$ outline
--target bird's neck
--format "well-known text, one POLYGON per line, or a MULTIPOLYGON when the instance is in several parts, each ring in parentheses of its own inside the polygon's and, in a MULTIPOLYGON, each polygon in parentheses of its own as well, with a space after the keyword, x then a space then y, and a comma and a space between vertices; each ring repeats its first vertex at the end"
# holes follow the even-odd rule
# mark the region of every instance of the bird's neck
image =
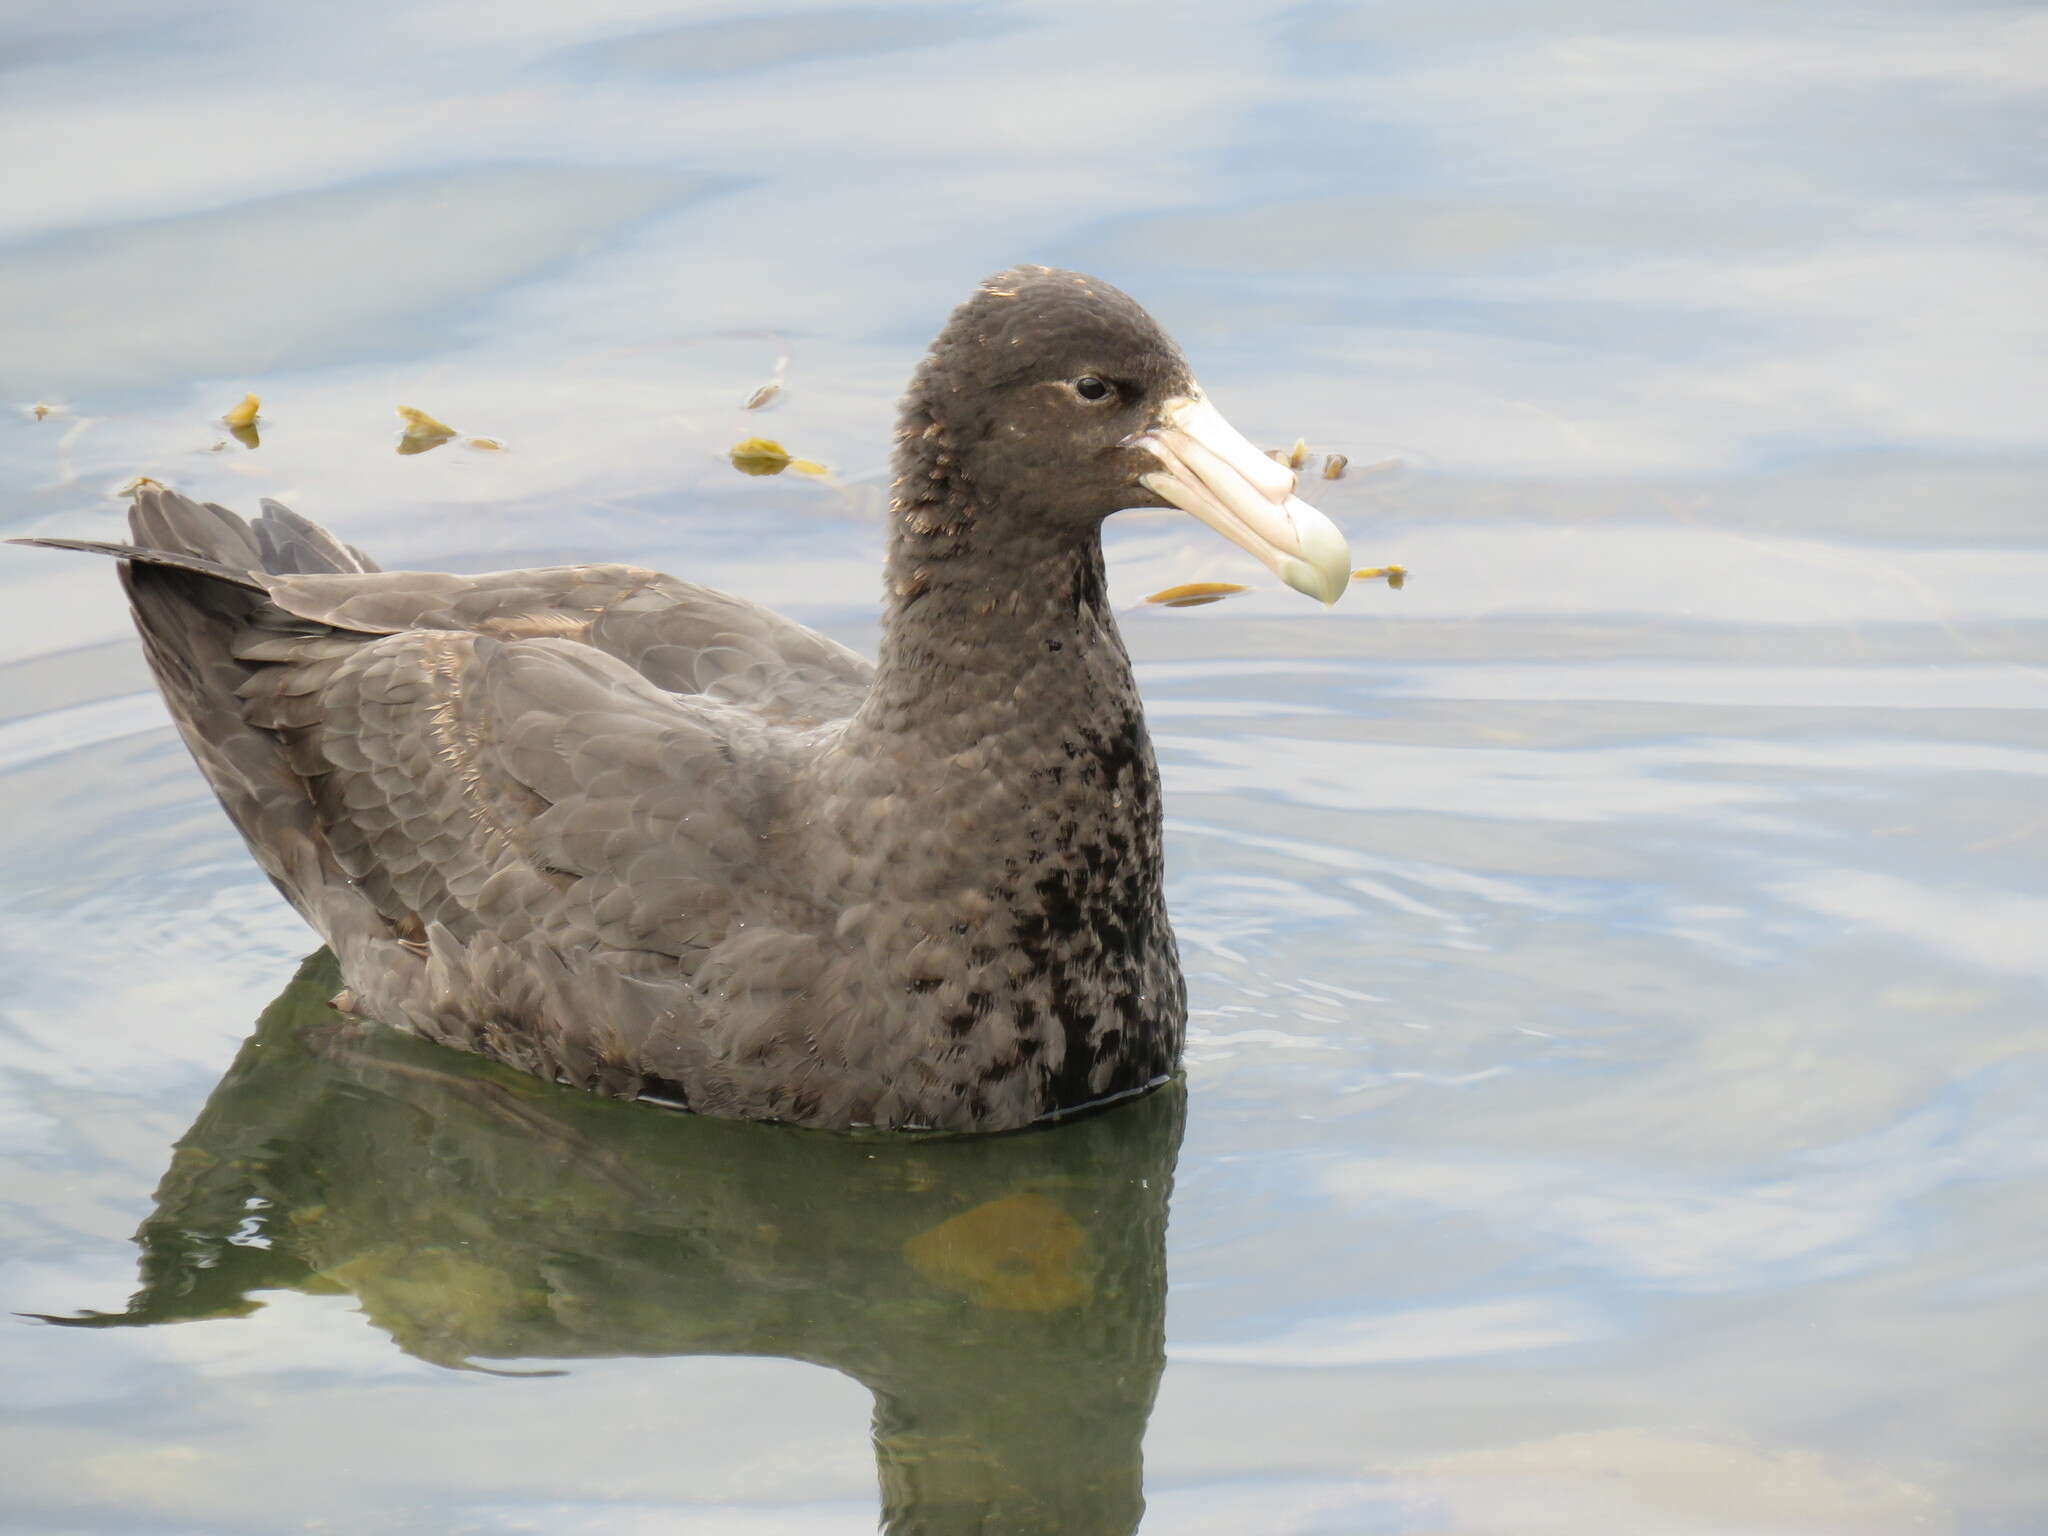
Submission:
POLYGON ((886 956, 879 994, 898 998, 893 1015, 943 1105, 1005 1104, 1021 1119, 1139 1088, 1170 1071, 1179 1054, 1186 1002, 1164 899, 1159 781, 1127 655, 1109 610, 1098 529, 1055 512, 987 503, 951 472, 899 476, 887 570, 888 596, 879 663, 869 697, 835 744, 815 760, 827 828, 844 879, 826 893, 848 942, 886 956))
POLYGON ((1109 607, 1098 526, 1012 506, 991 508, 955 474, 899 476, 886 571, 885 611, 877 672, 862 723, 923 742, 948 757, 1028 722, 1025 738, 1058 739, 1077 729, 1119 727, 1137 714, 1137 698, 1127 656, 1109 607))

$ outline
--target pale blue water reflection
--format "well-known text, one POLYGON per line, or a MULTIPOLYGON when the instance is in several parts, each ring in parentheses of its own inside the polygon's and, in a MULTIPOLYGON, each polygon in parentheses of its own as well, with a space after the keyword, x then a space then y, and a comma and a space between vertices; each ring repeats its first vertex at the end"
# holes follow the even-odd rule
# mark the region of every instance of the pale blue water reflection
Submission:
MULTIPOLYGON (((1256 436, 1351 454, 1353 474, 1313 488, 1368 560, 1415 573, 1320 615, 1172 516, 1123 519, 1111 556, 1168 783, 1175 905, 1195 1006, 1189 1121, 1168 1230, 1167 1366, 1145 1440, 1148 1532, 2023 1532, 2048 1517, 2038 1454, 2048 1146, 2040 1030, 2048 998, 2048 522, 2048 302, 2038 142, 2048 22, 2020 5, 1306 5, 1260 20, 1233 8, 675 5, 643 0, 278 12, 240 29, 193 5, 128 1, 10 20, 0 115, 17 155, 0 215, 0 403, 61 408, 0 423, 4 532, 108 536, 136 473, 238 506, 275 494, 393 563, 472 569, 588 556, 639 560, 760 598, 867 645, 892 397, 942 313, 986 270, 1028 258, 1098 269, 1155 308, 1230 414, 1256 436), (736 477, 721 452, 759 429, 836 468, 831 483, 736 477), (511 446, 394 454, 401 403, 511 446), (1183 613, 1138 604, 1171 583, 1239 579, 1253 594, 1183 613), (264 397, 263 446, 242 450, 214 420, 247 389, 264 397), (787 392, 765 417, 740 407, 781 366, 787 392)), ((578 1361, 544 1382, 454 1373, 401 1352, 356 1296, 274 1291, 255 1315, 133 1331, 0 1327, 8 1530, 857 1531, 879 1508, 866 1390, 813 1364, 685 1356, 578 1361)), ((0 967, 10 980, 0 1041, 0 1302, 17 1311, 121 1310, 135 1285, 134 1232, 177 1142, 310 942, 242 853, 162 719, 105 568, 17 550, 0 559, 0 967)))

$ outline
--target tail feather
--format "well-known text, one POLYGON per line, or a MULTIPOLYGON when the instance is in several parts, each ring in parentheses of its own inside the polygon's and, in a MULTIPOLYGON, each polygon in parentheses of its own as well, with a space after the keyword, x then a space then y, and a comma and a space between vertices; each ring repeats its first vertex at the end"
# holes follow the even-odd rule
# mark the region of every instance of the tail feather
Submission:
POLYGON ((7 540, 12 543, 63 550, 101 554, 127 561, 188 571, 260 593, 268 590, 248 569, 236 569, 213 559, 132 544, 55 538, 30 537, 7 540))
POLYGON ((132 543, 36 537, 10 539, 17 544, 99 554, 143 565, 191 572, 258 592, 269 591, 262 575, 341 574, 378 571, 377 564, 318 525, 271 499, 263 499, 263 514, 250 523, 219 504, 197 502, 167 490, 148 488, 138 495, 129 515, 132 543))
POLYGON ((259 863, 289 899, 331 940, 375 918, 337 869, 283 739, 248 722, 238 691, 253 669, 235 650, 251 631, 284 617, 268 598, 270 576, 364 571, 376 568, 316 525, 271 501, 253 524, 222 508, 152 486, 138 494, 129 515, 132 543, 30 537, 14 542, 116 557, 145 651, 180 733, 259 863))
POLYGON ((218 504, 201 503, 162 488, 147 488, 135 498, 130 510, 129 523, 133 542, 146 549, 195 556, 245 571, 260 570, 262 564, 260 548, 247 522, 218 504))
POLYGON ((264 512, 251 526, 257 542, 264 571, 276 574, 325 574, 374 571, 379 568, 359 551, 338 541, 325 529, 267 497, 261 503, 264 512))

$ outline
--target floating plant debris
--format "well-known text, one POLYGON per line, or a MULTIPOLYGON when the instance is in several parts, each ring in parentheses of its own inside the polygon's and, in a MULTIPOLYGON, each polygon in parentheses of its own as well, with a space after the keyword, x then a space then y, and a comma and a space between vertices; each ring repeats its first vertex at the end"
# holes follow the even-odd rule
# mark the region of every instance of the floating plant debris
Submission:
POLYGON ((60 408, 49 403, 38 401, 27 407, 27 413, 39 422, 51 415, 58 412, 60 408))
POLYGON ((1347 455, 1339 453, 1328 455, 1322 467, 1322 478, 1326 480, 1336 480, 1342 478, 1349 463, 1347 455))
POLYGON ((403 422, 402 438, 397 450, 400 455, 409 455, 429 451, 447 442, 457 435, 453 428, 420 410, 405 406, 397 406, 396 412, 403 422))
POLYGON ((744 408, 750 411, 768 408, 779 398, 783 387, 779 381, 772 381, 757 388, 748 398, 744 408))
POLYGON ((744 440, 730 448, 728 456, 734 468, 745 474, 759 476, 779 474, 789 467, 792 457, 781 444, 772 440, 757 437, 744 440))
POLYGON ((246 393, 240 403, 226 411, 221 419, 228 428, 232 437, 246 449, 254 450, 262 444, 257 424, 261 401, 255 393, 246 393))
POLYGON ((1226 582, 1199 582, 1173 586, 1144 598, 1145 603, 1178 608, 1196 607, 1210 604, 1249 590, 1246 585, 1226 582))
POLYGON ((1408 574, 1405 567, 1398 565, 1389 565, 1377 567, 1363 568, 1352 572, 1352 581, 1358 581, 1383 579, 1390 588, 1398 590, 1404 586, 1408 574))
POLYGON ((728 457, 734 468, 747 475, 758 476, 776 475, 788 468, 814 477, 828 474, 828 467, 815 461, 794 458, 778 441, 762 438, 749 438, 733 446, 728 452, 728 457))
POLYGON ((483 451, 503 451, 506 446, 503 441, 495 438, 479 436, 464 438, 464 445, 470 448, 483 451))
POLYGON ((456 435, 455 429, 422 411, 406 406, 397 406, 396 413, 403 422, 405 435, 419 437, 451 437, 456 435))
POLYGON ((133 497, 150 488, 168 489, 162 481, 146 475, 138 475, 120 485, 113 493, 118 496, 133 497))

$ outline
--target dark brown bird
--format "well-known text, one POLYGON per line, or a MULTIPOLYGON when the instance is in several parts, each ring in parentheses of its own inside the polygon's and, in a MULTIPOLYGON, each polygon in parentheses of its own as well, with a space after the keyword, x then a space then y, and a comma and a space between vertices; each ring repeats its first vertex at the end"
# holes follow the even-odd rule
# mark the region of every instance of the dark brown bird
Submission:
POLYGON ((599 1093, 664 1099, 703 1113, 831 1126, 1004 1130, 1154 1085, 1178 1065, 1186 999, 1163 897, 1159 781, 1128 659, 1106 600, 1099 526, 1122 507, 1178 505, 1245 547, 1294 587, 1330 603, 1349 583, 1346 541, 1293 493, 1295 474, 1257 452, 1205 401, 1177 347, 1134 301, 1073 272, 1020 267, 989 280, 952 316, 909 386, 898 427, 881 652, 875 664, 765 608, 648 570, 598 565, 468 576, 388 571, 274 501, 252 522, 157 487, 136 496, 130 545, 24 540, 116 555, 150 661, 182 736, 260 864, 339 956, 350 1006, 372 1017, 599 1093))

